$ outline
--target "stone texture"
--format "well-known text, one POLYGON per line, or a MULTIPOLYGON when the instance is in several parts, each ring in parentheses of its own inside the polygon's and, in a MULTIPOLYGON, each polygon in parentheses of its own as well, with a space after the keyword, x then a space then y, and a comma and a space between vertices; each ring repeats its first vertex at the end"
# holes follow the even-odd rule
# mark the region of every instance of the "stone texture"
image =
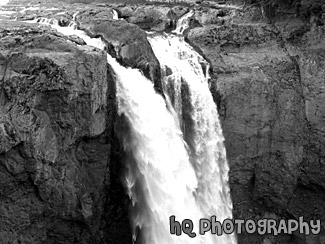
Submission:
MULTIPOLYGON (((115 241, 119 243, 131 243, 126 221, 127 216, 120 216, 116 213, 107 210, 111 198, 120 199, 118 195, 111 194, 110 184, 119 189, 111 179, 115 175, 112 164, 118 163, 112 155, 112 149, 118 150, 117 143, 113 146, 113 120, 115 107, 113 79, 107 67, 105 52, 89 46, 78 46, 46 30, 27 25, 18 27, 8 21, 7 28, 1 27, 0 54, 0 73, 1 77, 0 92, 0 243, 107 243, 106 230, 111 231, 110 222, 113 218, 114 226, 122 224, 126 233, 115 241)), ((121 204, 114 209, 124 209, 122 196, 121 204)))
MULTIPOLYGON (((271 212, 282 218, 297 218, 302 215, 307 219, 320 219, 324 222, 324 188, 323 165, 324 146, 323 125, 324 97, 323 93, 324 79, 324 20, 321 8, 314 1, 300 5, 300 10, 289 8, 272 9, 273 13, 265 12, 267 8, 248 8, 244 11, 230 11, 226 16, 222 16, 224 22, 218 21, 205 23, 201 13, 195 15, 204 26, 191 29, 187 35, 187 40, 210 61, 212 68, 211 90, 218 105, 225 137, 225 141, 230 167, 230 181, 235 217, 252 218, 271 212)), ((271 243, 313 243, 314 239, 297 234, 290 237, 274 237, 271 243)), ((262 243, 258 238, 247 235, 240 235, 238 243, 262 243)), ((263 243, 269 243, 271 239, 265 239, 263 243)))
POLYGON ((120 14, 120 17, 125 19, 130 23, 137 24, 141 29, 149 31, 165 31, 170 29, 174 27, 175 21, 177 16, 170 7, 165 7, 163 6, 158 8, 155 6, 146 5, 148 6, 125 6, 117 8, 120 14))
POLYGON ((88 12, 78 14, 77 19, 81 28, 87 31, 91 36, 102 36, 114 50, 115 51, 110 51, 122 65, 129 67, 141 69, 146 77, 150 79, 154 82, 155 87, 158 92, 162 92, 160 77, 160 66, 147 39, 146 33, 136 25, 128 23, 124 20, 110 20, 105 17, 101 18, 104 14, 100 12, 100 17, 95 10, 95 14, 90 18, 88 12), (82 16, 86 14, 86 18, 82 16))

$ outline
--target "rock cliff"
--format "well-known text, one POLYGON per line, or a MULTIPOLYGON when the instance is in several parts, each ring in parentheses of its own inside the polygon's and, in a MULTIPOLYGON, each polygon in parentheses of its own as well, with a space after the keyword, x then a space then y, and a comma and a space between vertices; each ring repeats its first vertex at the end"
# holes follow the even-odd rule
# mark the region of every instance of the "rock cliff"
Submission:
MULTIPOLYGON (((202 23, 202 27, 193 28, 187 34, 188 41, 203 53, 212 65, 212 74, 211 88, 221 116, 230 168, 230 177, 235 217, 250 218, 272 217, 277 219, 284 218, 288 219, 303 216, 307 219, 320 219, 324 222, 324 194, 323 159, 324 149, 323 129, 324 119, 323 110, 324 62, 325 6, 318 2, 302 2, 293 6, 282 4, 271 6, 247 6, 243 9, 225 10, 223 15, 215 19, 211 15, 203 21, 201 11, 197 19, 202 23)), ((283 243, 323 243, 323 236, 295 236, 268 237, 250 236, 238 237, 245 243, 261 243, 262 240, 283 243)))
POLYGON ((16 26, 11 21, 1 26, 0 55, 1 85, 0 120, 0 243, 107 243, 130 243, 131 239, 128 231, 127 206, 123 198, 120 182, 113 178, 119 178, 118 144, 113 133, 115 111, 114 84, 111 71, 107 65, 105 52, 88 46, 78 46, 52 30, 21 23, 16 26), (116 228, 122 229, 121 236, 107 236, 111 232, 116 232, 116 228), (112 210, 112 201, 117 203, 112 210))

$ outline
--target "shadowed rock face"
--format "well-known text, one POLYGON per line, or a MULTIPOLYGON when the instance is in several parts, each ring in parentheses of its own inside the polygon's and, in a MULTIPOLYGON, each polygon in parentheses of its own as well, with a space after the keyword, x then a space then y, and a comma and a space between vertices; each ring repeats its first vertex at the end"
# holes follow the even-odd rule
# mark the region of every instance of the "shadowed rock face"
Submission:
POLYGON ((149 79, 151 79, 154 83, 157 91, 162 91, 160 77, 160 68, 159 63, 157 59, 154 55, 150 45, 146 38, 146 34, 138 27, 134 25, 131 25, 126 22, 122 21, 99 21, 94 23, 92 27, 86 28, 93 34, 99 34, 103 36, 105 40, 113 45, 116 53, 116 57, 123 65, 134 68, 137 68, 143 71, 144 75, 149 79))
POLYGON ((154 54, 150 45, 147 39, 146 33, 136 25, 131 24, 123 20, 113 20, 109 18, 111 11, 107 14, 102 11, 89 10, 78 14, 76 20, 80 23, 80 28, 84 29, 93 36, 102 36, 114 49, 117 60, 125 66, 135 68, 142 70, 145 76, 153 81, 157 91, 162 92, 160 77, 160 66, 158 61, 154 54))
MULTIPOLYGON (((324 41, 325 27, 324 8, 313 1, 300 6, 300 10, 284 7, 267 12, 265 8, 248 8, 244 11, 232 11, 220 18, 218 24, 208 25, 190 30, 187 35, 188 41, 204 54, 213 67, 211 90, 218 105, 224 131, 226 147, 230 165, 230 183, 232 190, 235 217, 248 218, 258 218, 269 216, 270 212, 275 213, 274 218, 296 218, 303 215, 307 220, 320 219, 324 222, 324 192, 323 161, 324 157, 323 116, 324 97, 322 92, 324 83, 324 41)), ((321 237, 307 237, 298 235, 292 236, 272 237, 272 243, 321 243, 321 237)), ((241 243, 262 243, 264 237, 244 235, 239 237, 241 243)))
POLYGON ((131 243, 128 228, 128 218, 125 211, 127 204, 123 196, 116 172, 121 171, 113 164, 119 164, 117 155, 119 149, 114 137, 113 128, 115 109, 114 82, 108 69, 104 52, 88 46, 77 46, 47 30, 43 30, 30 26, 11 27, 7 29, 1 28, 0 53, 1 92, 0 111, 0 229, 0 243, 106 243, 107 238, 106 233, 115 228, 122 228, 121 236, 116 236, 114 243, 131 243), (113 212, 109 204, 114 197, 117 204, 113 212))

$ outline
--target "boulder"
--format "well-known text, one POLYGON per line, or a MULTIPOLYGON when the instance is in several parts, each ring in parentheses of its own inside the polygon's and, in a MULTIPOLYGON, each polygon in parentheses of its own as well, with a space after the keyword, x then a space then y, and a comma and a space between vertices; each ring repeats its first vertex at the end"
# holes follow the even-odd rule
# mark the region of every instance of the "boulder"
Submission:
MULTIPOLYGON (((80 28, 84 29, 92 36, 101 36, 114 50, 114 55, 121 64, 128 67, 137 68, 141 70, 147 78, 153 81, 155 88, 158 92, 162 92, 162 87, 160 77, 160 67, 159 62, 155 56, 149 42, 148 42, 146 33, 136 25, 128 23, 124 20, 107 20, 94 18, 94 20, 84 21, 80 22, 80 28)), ((84 17, 78 15, 77 21, 78 20, 84 17)))
POLYGON ((130 23, 138 25, 142 29, 148 31, 165 31, 169 30, 173 28, 176 20, 176 16, 173 12, 169 7, 159 6, 160 7, 149 5, 145 5, 143 6, 126 6, 118 8, 119 13, 120 11, 120 16, 126 20, 130 23))

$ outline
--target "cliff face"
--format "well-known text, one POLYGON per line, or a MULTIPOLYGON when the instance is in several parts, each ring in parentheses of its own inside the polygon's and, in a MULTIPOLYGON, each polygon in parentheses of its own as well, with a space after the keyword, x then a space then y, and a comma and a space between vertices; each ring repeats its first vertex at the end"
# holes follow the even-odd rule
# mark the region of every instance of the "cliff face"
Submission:
POLYGON ((107 65, 105 52, 88 46, 78 46, 52 30, 38 28, 34 25, 14 24, 9 22, 1 27, 0 53, 1 91, 0 110, 0 237, 1 243, 106 243, 108 232, 121 228, 121 238, 115 235, 113 243, 131 243, 128 228, 128 220, 124 196, 119 182, 111 178, 118 178, 118 144, 114 138, 113 127, 115 110, 114 83, 111 72, 107 65), (112 200, 117 203, 114 209, 110 209, 112 200))
POLYGON ((136 25, 131 24, 123 20, 117 21, 111 19, 109 15, 113 11, 106 8, 100 8, 102 9, 84 11, 78 14, 76 20, 78 22, 81 29, 85 29, 91 36, 102 36, 114 50, 112 53, 123 66, 141 69, 146 77, 154 82, 156 90, 161 92, 162 90, 160 79, 160 68, 159 63, 153 52, 151 47, 146 37, 146 33, 136 25))
MULTIPOLYGON (((296 219, 302 215, 306 220, 321 219, 324 223, 324 179, 323 175, 324 147, 323 131, 324 103, 323 89, 324 83, 325 5, 320 1, 303 1, 292 3, 288 1, 274 1, 270 3, 222 6, 214 3, 202 1, 202 4, 188 7, 184 6, 171 7, 168 15, 170 22, 179 11, 187 12, 190 7, 196 11, 191 20, 191 29, 186 32, 186 40, 211 63, 211 91, 218 106, 225 137, 225 141, 230 167, 230 182, 234 208, 234 216, 238 218, 275 218, 296 219)), ((239 243, 322 243, 324 236, 282 235, 276 237, 270 236, 244 235, 239 236, 239 243)), ((145 20, 138 17, 143 8, 152 11, 148 5, 144 7, 133 7, 133 12, 124 10, 132 7, 122 7, 120 11, 127 21, 133 22, 148 29, 156 27, 155 23, 164 23, 166 19, 157 14, 151 26, 147 26, 145 20)))
MULTIPOLYGON (((320 219, 324 222, 324 179, 323 175, 324 149, 324 98, 323 89, 324 85, 325 17, 324 6, 311 2, 300 4, 299 9, 283 5, 270 8, 249 7, 238 10, 225 10, 223 15, 214 25, 206 24, 198 18, 202 25, 189 31, 187 35, 188 41, 203 53, 211 63, 213 71, 212 76, 211 89, 218 105, 224 132, 226 146, 230 167, 230 181, 234 206, 234 216, 244 218, 259 218, 263 217, 284 218, 296 218, 303 215, 307 220, 320 219)), ((281 243, 320 243, 322 237, 309 236, 277 237, 281 243)), ((261 243, 264 237, 250 237, 239 237, 245 243, 261 243)))

